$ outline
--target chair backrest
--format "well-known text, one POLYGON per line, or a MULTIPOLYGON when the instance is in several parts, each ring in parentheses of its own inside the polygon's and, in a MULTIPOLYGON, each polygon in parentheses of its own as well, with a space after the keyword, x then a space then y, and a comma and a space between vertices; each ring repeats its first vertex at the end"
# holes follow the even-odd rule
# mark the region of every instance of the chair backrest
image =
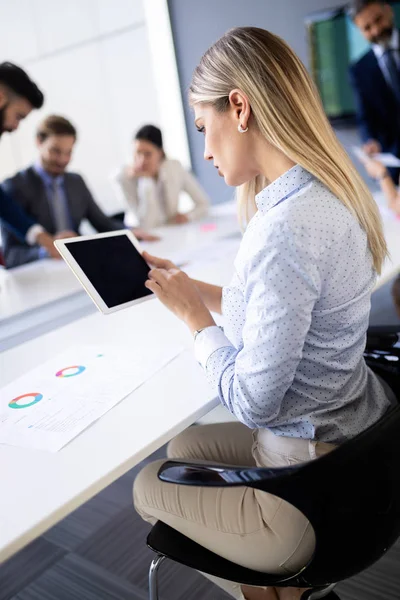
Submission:
MULTIPOLYGON (((301 575, 315 586, 345 579, 358 573, 377 561, 400 536, 400 404, 400 327, 396 326, 389 328, 371 328, 368 333, 367 345, 364 355, 367 364, 392 388, 397 401, 381 420, 368 429, 325 456, 299 467, 286 475, 274 485, 273 480, 266 478, 264 489, 272 493, 275 486, 277 494, 301 510, 311 522, 316 536, 316 547, 312 559, 301 575)), ((263 490, 261 481, 256 486, 263 490)))
POLYGON ((378 560, 400 535, 400 405, 389 410, 379 422, 331 452, 315 460, 295 466, 276 468, 264 468, 221 465, 199 461, 168 461, 160 468, 159 476, 162 480, 180 484, 212 487, 229 486, 249 486, 276 495, 299 509, 310 521, 316 535, 316 547, 312 558, 302 573, 299 582, 316 586, 339 581, 355 575, 378 560))
POLYGON ((253 487, 274 493, 291 503, 305 514, 313 526, 316 537, 316 548, 312 559, 303 574, 304 578, 316 585, 342 580, 360 572, 378 560, 400 535, 400 407, 396 406, 376 424, 355 438, 345 443, 330 453, 316 460, 293 469, 275 483, 267 477, 263 486, 262 477, 253 487))
POLYGON ((397 398, 400 398, 400 325, 372 327, 368 328, 366 347, 364 353, 364 358, 368 366, 381 377, 382 377, 395 393, 397 398))
POLYGON ((366 361, 392 388, 398 402, 380 420, 368 429, 326 455, 304 464, 276 469, 235 467, 207 464, 200 461, 168 461, 159 472, 161 480, 189 485, 224 486, 237 486, 244 485, 277 495, 299 509, 310 521, 314 529, 316 540, 314 555, 302 573, 301 582, 316 586, 339 581, 355 575, 377 561, 400 536, 400 404, 400 354, 398 337, 389 337, 377 344, 370 338, 365 354, 366 361))
POLYGON ((399 326, 384 331, 380 328, 370 329, 365 355, 366 362, 393 390, 397 402, 379 422, 327 455, 292 470, 276 481, 266 476, 264 487, 261 480, 254 486, 276 494, 300 509, 312 523, 316 537, 316 546, 313 558, 302 575, 315 585, 338 581, 352 576, 373 564, 390 548, 400 535, 400 359, 399 326))

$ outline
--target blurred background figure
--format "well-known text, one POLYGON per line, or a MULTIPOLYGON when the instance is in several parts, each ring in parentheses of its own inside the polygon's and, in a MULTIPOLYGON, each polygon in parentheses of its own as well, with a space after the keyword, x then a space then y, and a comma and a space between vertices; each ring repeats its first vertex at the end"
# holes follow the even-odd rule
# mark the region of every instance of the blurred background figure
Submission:
POLYGON ((400 275, 398 275, 395 279, 393 283, 391 292, 395 309, 397 315, 400 319, 400 275))
MULTIPOLYGON (((82 221, 86 219, 97 232, 104 232, 123 229, 123 223, 107 216, 97 204, 81 175, 66 171, 71 160, 77 137, 76 128, 62 116, 50 115, 38 127, 36 138, 38 157, 35 163, 3 182, 2 189, 31 217, 57 239, 78 235, 82 221)), ((17 238, 4 224, 2 228, 3 250, 5 263, 8 268, 17 266, 49 256, 47 250, 38 246, 29 247, 27 243, 17 238)), ((135 228, 134 233, 141 239, 159 239, 135 228)))
MULTIPOLYGON (((0 139, 4 132, 12 133, 17 130, 21 121, 26 118, 31 111, 42 107, 44 100, 44 95, 35 83, 31 80, 26 72, 18 66, 10 62, 2 62, 0 66, 0 139)), ((49 255, 56 258, 58 254, 53 245, 53 238, 38 224, 31 218, 6 194, 0 189, 0 221, 4 222, 19 239, 31 245, 37 244, 45 248, 49 255)), ((4 264, 4 260, 0 249, 0 264, 4 264)))
POLYGON ((369 175, 378 182, 383 193, 387 201, 388 208, 393 211, 396 215, 400 216, 400 193, 399 189, 394 182, 388 168, 379 161, 373 158, 369 158, 362 161, 369 175))
POLYGON ((27 117, 32 110, 41 108, 44 101, 44 96, 37 86, 21 68, 14 64, 9 62, 0 63, 0 138, 4 132, 12 132, 18 129, 20 122, 27 117))
POLYGON ((144 125, 136 134, 133 143, 133 162, 119 170, 113 177, 118 193, 123 199, 131 214, 132 221, 142 227, 151 228, 166 224, 181 224, 201 218, 208 212, 209 198, 194 176, 185 170, 179 161, 167 159, 164 150, 161 130, 153 125, 144 125), (179 200, 182 192, 187 192, 194 204, 193 210, 184 213, 179 211, 179 200))
MULTIPOLYGON (((365 38, 373 47, 350 67, 350 73, 351 82, 355 94, 357 118, 364 151, 370 155, 383 151, 392 153, 398 157, 400 153, 400 74, 399 31, 395 27, 393 10, 388 2, 381 0, 353 0, 349 11, 353 21, 365 38)), ((389 172, 396 184, 399 177, 399 168, 391 168, 389 172)))

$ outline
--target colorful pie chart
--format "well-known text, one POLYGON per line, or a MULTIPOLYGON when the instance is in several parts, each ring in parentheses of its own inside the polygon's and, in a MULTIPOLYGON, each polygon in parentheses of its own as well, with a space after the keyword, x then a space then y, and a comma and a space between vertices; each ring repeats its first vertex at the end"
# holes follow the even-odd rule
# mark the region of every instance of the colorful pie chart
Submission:
POLYGON ((65 377, 73 377, 82 373, 86 368, 87 367, 76 365, 72 366, 66 367, 60 370, 56 373, 56 377, 64 378, 65 377))
POLYGON ((15 398, 9 402, 8 406, 13 409, 20 409, 29 407, 39 402, 43 398, 42 394, 36 392, 28 393, 27 394, 21 395, 15 398), (30 401, 26 401, 21 403, 18 402, 23 399, 30 399, 30 401))

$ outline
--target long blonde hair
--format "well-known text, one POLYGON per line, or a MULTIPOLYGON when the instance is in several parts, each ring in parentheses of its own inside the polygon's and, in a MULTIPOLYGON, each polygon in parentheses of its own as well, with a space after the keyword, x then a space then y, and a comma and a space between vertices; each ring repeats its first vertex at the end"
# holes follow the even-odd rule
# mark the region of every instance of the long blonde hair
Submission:
MULTIPOLYGON (((268 141, 293 161, 299 164, 327 186, 332 192, 355 216, 366 233, 373 260, 375 270, 380 273, 383 261, 387 254, 387 249, 378 208, 367 187, 336 137, 325 114, 317 91, 302 62, 282 39, 263 29, 252 27, 239 27, 229 31, 206 51, 194 72, 189 93, 189 100, 192 105, 199 102, 212 105, 221 113, 229 107, 229 92, 236 87, 242 90, 249 99, 255 124, 268 141)), ((249 210, 254 204, 256 194, 269 183, 264 176, 260 175, 238 188, 238 200, 240 209, 248 218, 249 210)))

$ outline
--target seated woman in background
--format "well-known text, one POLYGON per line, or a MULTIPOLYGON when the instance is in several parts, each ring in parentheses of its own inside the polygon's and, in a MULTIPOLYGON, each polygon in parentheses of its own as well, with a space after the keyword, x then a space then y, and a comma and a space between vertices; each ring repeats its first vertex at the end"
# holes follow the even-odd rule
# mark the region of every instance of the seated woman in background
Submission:
POLYGON ((167 159, 163 149, 162 133, 159 128, 152 125, 145 125, 135 134, 133 164, 123 167, 113 178, 117 186, 119 196, 122 192, 123 199, 136 219, 136 224, 142 227, 148 227, 152 228, 166 224, 182 224, 200 218, 206 214, 209 206, 209 200, 205 192, 192 174, 188 173, 178 161, 167 159), (178 208, 180 195, 183 191, 189 194, 194 203, 194 208, 186 213, 180 213, 178 208))
POLYGON ((396 215, 400 216, 400 191, 396 186, 388 170, 384 164, 379 161, 372 158, 368 158, 362 161, 369 175, 374 179, 379 182, 380 187, 388 203, 389 209, 393 211, 396 215))

